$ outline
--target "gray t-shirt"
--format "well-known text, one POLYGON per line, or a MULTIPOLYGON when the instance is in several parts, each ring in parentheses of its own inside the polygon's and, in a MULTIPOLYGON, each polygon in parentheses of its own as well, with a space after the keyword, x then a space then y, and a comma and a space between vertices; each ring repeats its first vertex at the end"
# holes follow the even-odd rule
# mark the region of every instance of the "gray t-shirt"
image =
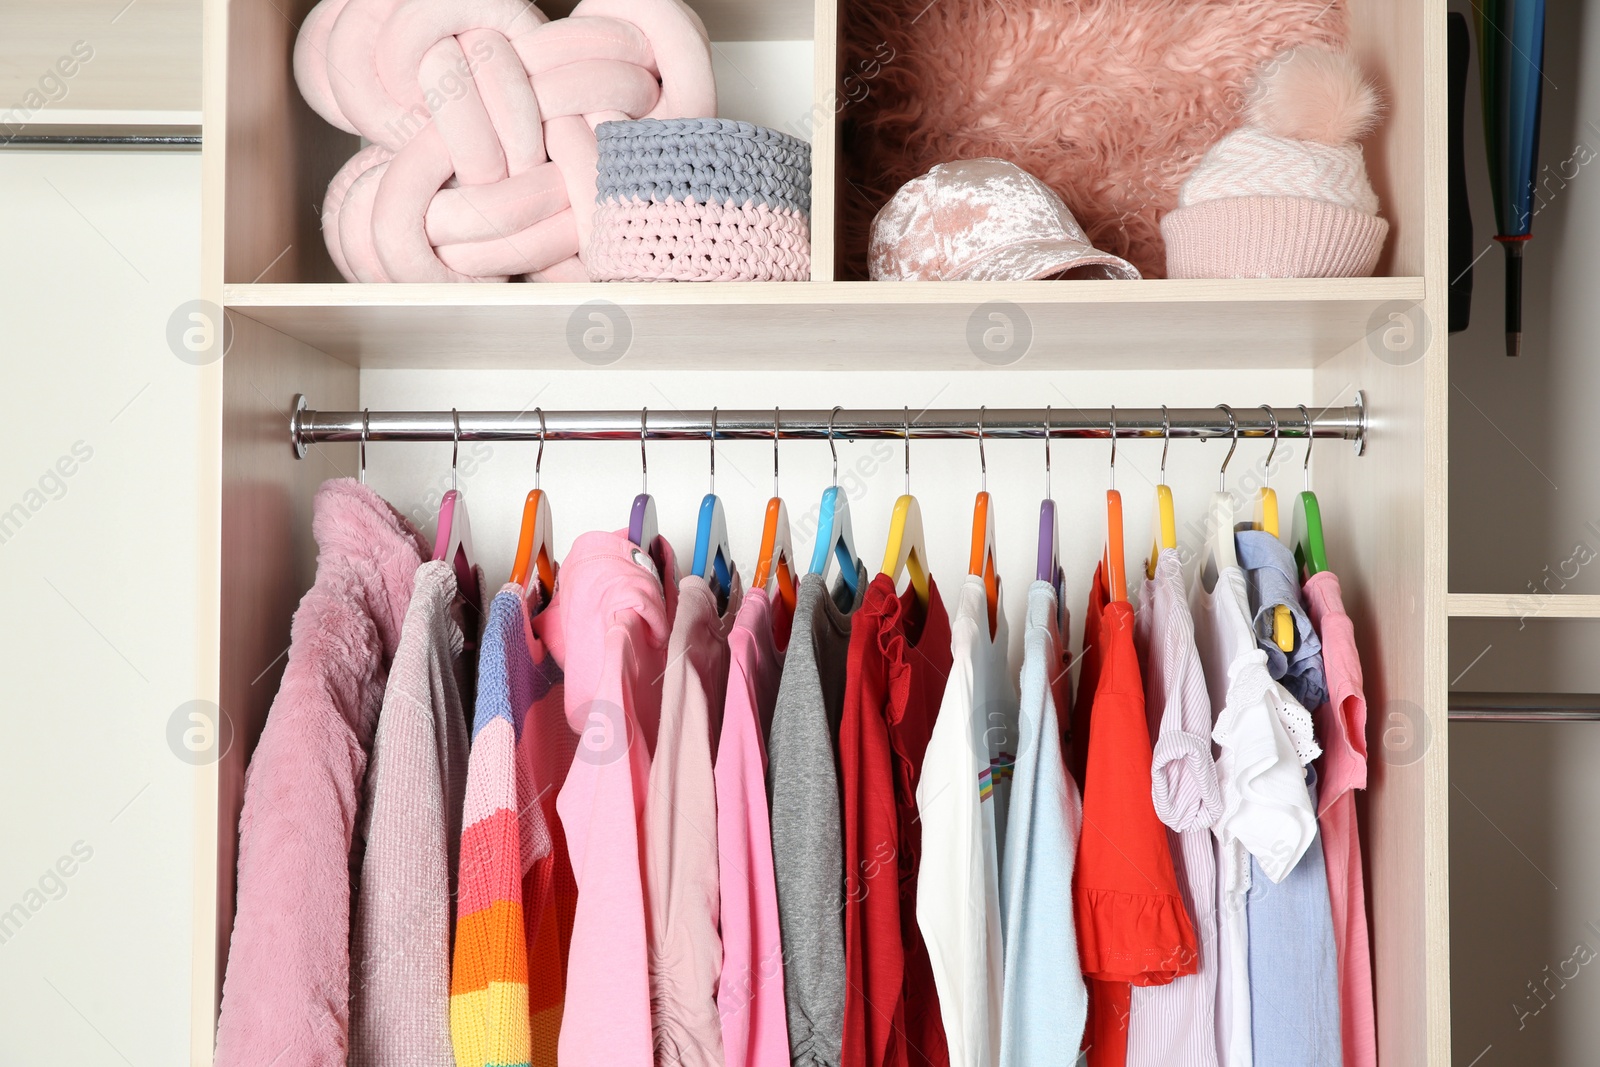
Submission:
POLYGON ((831 595, 822 575, 804 574, 798 588, 795 614, 768 740, 768 784, 774 864, 784 963, 784 980, 791 1058, 795 1067, 838 1067, 841 1055, 846 979, 843 927, 843 850, 837 737, 845 690, 851 614, 859 605, 867 585, 866 570, 858 565, 856 595, 841 581, 831 595))

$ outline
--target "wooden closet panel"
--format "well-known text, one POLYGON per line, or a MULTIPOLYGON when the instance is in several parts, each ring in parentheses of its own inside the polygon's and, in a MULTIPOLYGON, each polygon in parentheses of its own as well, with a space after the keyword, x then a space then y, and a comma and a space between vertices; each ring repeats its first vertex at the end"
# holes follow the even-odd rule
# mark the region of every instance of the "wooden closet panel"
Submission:
POLYGON ((316 391, 353 408, 358 402, 358 371, 241 315, 232 314, 233 344, 224 360, 222 440, 219 705, 234 731, 231 747, 201 780, 210 785, 211 797, 200 797, 196 866, 214 889, 214 911, 196 896, 196 936, 216 940, 212 974, 196 977, 195 1016, 214 1022, 233 919, 238 820, 243 800, 245 770, 283 672, 293 611, 314 577, 316 549, 311 532, 311 503, 323 479, 356 474, 356 446, 349 444, 314 446, 303 460, 296 460, 288 435, 295 393, 316 391))

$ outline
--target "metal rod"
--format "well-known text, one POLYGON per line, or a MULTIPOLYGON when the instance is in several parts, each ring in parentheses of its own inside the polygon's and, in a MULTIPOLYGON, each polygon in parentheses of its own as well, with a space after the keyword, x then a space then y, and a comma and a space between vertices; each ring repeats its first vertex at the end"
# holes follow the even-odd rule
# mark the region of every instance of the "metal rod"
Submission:
MULTIPOLYGON (((770 408, 744 410, 722 409, 717 412, 714 437, 720 440, 773 440, 775 424, 779 439, 828 440, 831 423, 833 437, 851 439, 976 439, 981 420, 985 439, 1042 439, 1048 413, 1050 439, 1106 439, 1113 435, 1110 408, 1047 410, 1042 408, 926 409, 906 422, 904 410, 868 409, 783 409, 776 421, 770 408)), ((450 441, 454 437, 451 411, 320 411, 309 409, 300 395, 291 420, 291 441, 300 457, 313 442, 367 442, 450 441)), ((712 435, 712 411, 651 410, 643 435, 640 410, 544 411, 545 440, 705 440, 712 435)), ((1240 407, 1231 421, 1217 408, 1117 408, 1114 433, 1117 438, 1181 439, 1246 438, 1266 439, 1273 435, 1273 409, 1240 407)), ((541 436, 540 417, 531 409, 522 411, 459 411, 460 441, 538 441, 541 436)), ((1310 417, 1313 436, 1355 441, 1358 454, 1363 450, 1366 421, 1365 397, 1357 392, 1353 406, 1323 408, 1310 417)), ((1277 431, 1284 438, 1306 438, 1306 420, 1286 417, 1277 431)))
POLYGON ((1515 723, 1554 722, 1600 722, 1600 694, 1480 692, 1452 692, 1449 697, 1449 719, 1453 722, 1511 722, 1515 723))

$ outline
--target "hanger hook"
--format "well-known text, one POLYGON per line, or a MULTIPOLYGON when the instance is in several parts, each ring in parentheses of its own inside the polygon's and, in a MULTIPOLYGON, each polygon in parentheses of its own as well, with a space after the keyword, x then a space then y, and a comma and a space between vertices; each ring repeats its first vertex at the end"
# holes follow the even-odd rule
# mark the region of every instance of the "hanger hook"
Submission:
POLYGON ((535 472, 535 489, 539 489, 542 464, 542 459, 546 437, 546 422, 541 408, 535 408, 539 419, 540 427, 539 445, 536 457, 535 472))
POLYGON ((773 433, 774 455, 774 497, 780 496, 779 489, 779 453, 778 444, 780 433, 780 415, 779 408, 775 405, 774 412, 773 433))
POLYGON ((1044 450, 1046 481, 1046 490, 1045 495, 1047 499, 1051 496, 1051 463, 1050 450, 1051 428, 1051 408, 1048 404, 1045 410, 1044 431, 1044 450))
POLYGON ((648 494, 648 468, 646 444, 648 407, 641 407, 640 435, 641 461, 641 494, 648 494))
POLYGON ((1307 443, 1303 465, 1303 487, 1305 491, 1309 491, 1309 464, 1314 437, 1314 426, 1313 421, 1305 405, 1297 405, 1305 422, 1307 443))
POLYGON ((362 417, 362 428, 358 446, 358 482, 364 485, 366 481, 366 468, 367 444, 369 436, 369 408, 363 408, 362 417))
POLYGON ((1115 407, 1113 404, 1110 408, 1110 429, 1109 433, 1111 445, 1110 466, 1110 488, 1115 490, 1115 473, 1117 430, 1115 407))
POLYGON ((909 458, 909 443, 911 438, 909 426, 909 407, 903 407, 904 444, 904 490, 906 495, 910 495, 909 473, 910 469, 909 458))
POLYGON ((709 437, 710 447, 710 491, 713 495, 715 491, 715 465, 716 461, 715 444, 717 432, 718 410, 714 406, 712 412, 711 425, 709 437))
POLYGON ((1267 413, 1271 421, 1272 443, 1265 465, 1263 476, 1264 483, 1270 476, 1272 463, 1279 441, 1279 423, 1274 409, 1269 405, 1262 404, 1258 407, 1267 413))
POLYGON ((836 487, 838 483, 837 472, 838 462, 834 434, 834 424, 837 413, 841 410, 841 406, 836 406, 831 409, 828 422, 828 441, 832 458, 832 485, 836 487))
POLYGON ((457 469, 460 434, 460 424, 457 409, 451 408, 453 426, 452 441, 452 461, 451 465, 452 483, 452 491, 458 490, 458 478, 457 469))
POLYGON ((1166 484, 1166 464, 1170 440, 1170 423, 1167 405, 1162 405, 1163 448, 1160 465, 1160 484, 1166 484))
POLYGON ((980 411, 977 432, 980 459, 981 487, 983 491, 987 492, 987 474, 984 435, 986 411, 986 406, 980 406, 980 411))
POLYGON ((1227 415, 1231 431, 1232 440, 1219 472, 1219 492, 1226 492, 1226 470, 1237 446, 1238 440, 1238 427, 1237 420, 1232 408, 1224 403, 1216 406, 1227 415))

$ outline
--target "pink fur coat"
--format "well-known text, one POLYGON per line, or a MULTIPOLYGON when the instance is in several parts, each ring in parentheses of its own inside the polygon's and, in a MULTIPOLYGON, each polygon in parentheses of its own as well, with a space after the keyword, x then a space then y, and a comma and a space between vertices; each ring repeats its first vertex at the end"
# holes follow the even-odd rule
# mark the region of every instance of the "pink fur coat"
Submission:
POLYGON ((901 185, 939 163, 983 157, 1007 159, 1040 178, 1063 198, 1097 249, 1127 258, 1147 277, 1163 277, 1166 263, 1158 219, 1177 205, 1178 188, 1208 148, 1241 122, 1247 86, 1263 63, 1284 50, 1308 42, 1341 49, 1348 34, 1343 0, 1027 0, 983 4, 976 0, 878 0, 841 5, 843 42, 837 108, 842 125, 843 179, 839 192, 841 278, 865 278, 870 219, 901 185))
POLYGON ((294 615, 288 663, 260 740, 249 764, 240 829, 237 905, 217 1034, 215 1067, 346 1067, 350 969, 351 876, 359 873, 361 858, 354 831, 378 713, 418 568, 430 552, 415 528, 372 490, 348 478, 324 483, 314 501, 313 532, 319 547, 316 579, 294 615))

